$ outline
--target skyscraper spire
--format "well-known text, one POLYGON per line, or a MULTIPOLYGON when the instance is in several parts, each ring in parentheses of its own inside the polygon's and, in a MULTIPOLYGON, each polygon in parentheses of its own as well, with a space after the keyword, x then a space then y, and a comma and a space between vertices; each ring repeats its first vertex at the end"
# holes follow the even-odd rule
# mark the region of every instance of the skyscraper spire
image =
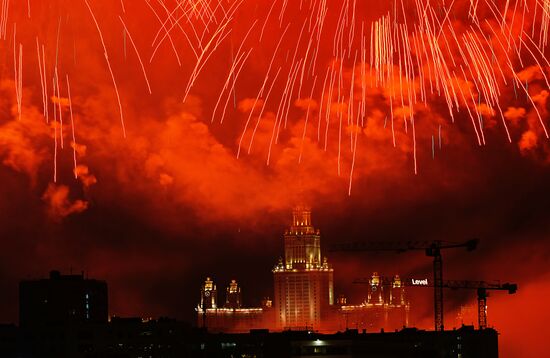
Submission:
POLYGON ((291 226, 285 233, 284 237, 285 253, 285 265, 287 269, 296 268, 319 268, 321 264, 320 233, 313 227, 311 219, 311 209, 304 205, 299 205, 294 208, 291 226))
POLYGON ((311 234, 315 233, 314 227, 312 226, 311 217, 311 208, 305 205, 301 204, 296 206, 293 210, 293 216, 292 225, 290 229, 290 233, 295 234, 299 233, 304 234, 311 234))

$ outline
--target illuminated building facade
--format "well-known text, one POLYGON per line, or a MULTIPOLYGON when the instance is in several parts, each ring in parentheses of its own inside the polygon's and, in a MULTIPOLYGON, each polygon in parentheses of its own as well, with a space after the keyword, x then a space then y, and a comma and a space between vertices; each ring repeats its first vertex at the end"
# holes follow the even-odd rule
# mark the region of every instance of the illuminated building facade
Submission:
POLYGON ((273 321, 272 313, 272 301, 266 298, 262 301, 262 307, 243 308, 241 300, 241 289, 236 280, 232 280, 229 284, 226 290, 226 299, 224 307, 218 307, 216 285, 209 276, 201 287, 201 302, 196 309, 198 313, 198 327, 207 327, 210 332, 235 332, 233 333, 247 332, 251 329, 257 329, 271 326, 273 321))
POLYGON ((393 329, 408 326, 410 306, 406 298, 404 285, 399 275, 395 275, 388 286, 384 285, 378 273, 374 272, 369 280, 366 300, 362 303, 358 305, 347 305, 345 297, 338 298, 338 330, 343 330, 351 328, 356 329, 363 329, 369 331, 377 330, 381 328, 393 329))
POLYGON ((326 332, 347 330, 348 328, 374 330, 382 328, 393 329, 408 326, 409 304, 405 295, 405 289, 399 276, 395 276, 390 286, 383 285, 378 274, 374 273, 370 280, 364 301, 357 305, 349 305, 344 295, 335 300, 333 276, 334 272, 326 257, 322 258, 320 231, 313 227, 311 217, 311 211, 308 207, 298 206, 293 210, 292 225, 284 232, 284 255, 273 269, 274 283, 274 300, 264 299, 261 307, 243 308, 241 297, 241 288, 233 279, 226 290, 225 306, 221 308, 217 307, 216 285, 209 277, 201 287, 201 299, 197 309, 199 326, 215 332, 246 332, 251 329, 264 328, 279 330, 310 330, 326 332))
POLYGON ((333 269, 329 265, 326 258, 321 260, 320 232, 313 227, 311 220, 311 211, 305 207, 298 207, 293 210, 293 218, 292 225, 284 234, 284 252, 285 256, 273 270, 274 278, 274 307, 276 315, 276 326, 280 329, 297 329, 320 328, 325 321, 334 302, 333 275, 333 269))

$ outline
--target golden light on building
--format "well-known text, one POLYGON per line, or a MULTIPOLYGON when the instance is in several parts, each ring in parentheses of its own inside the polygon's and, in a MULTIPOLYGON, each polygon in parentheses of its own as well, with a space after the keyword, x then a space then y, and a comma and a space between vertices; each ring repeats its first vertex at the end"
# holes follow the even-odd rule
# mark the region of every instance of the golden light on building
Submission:
POLYGON ((230 284, 229 285, 226 290, 226 301, 225 308, 230 308, 235 309, 240 308, 242 304, 241 299, 241 289, 237 283, 236 280, 231 280, 230 284))
POLYGON ((405 298, 404 286, 399 276, 394 276, 389 286, 376 271, 370 278, 366 297, 361 304, 350 305, 343 294, 335 303, 333 276, 333 269, 326 257, 322 257, 319 231, 312 225, 311 210, 305 206, 299 206, 293 209, 291 226, 284 232, 284 254, 272 269, 274 281, 274 299, 264 298, 261 302, 261 307, 244 308, 241 299, 241 288, 236 280, 231 280, 226 289, 225 304, 223 308, 217 308, 216 285, 208 277, 201 289, 201 303, 197 309, 199 316, 199 324, 215 332, 246 332, 255 328, 267 328, 277 330, 301 330, 331 332, 353 328, 362 329, 399 328, 408 325, 409 305, 405 298))
POLYGON ((213 308, 217 308, 217 293, 216 286, 209 276, 207 278, 201 288, 201 293, 200 308, 205 309, 213 308))
POLYGON ((311 219, 311 210, 304 206, 298 206, 293 211, 292 225, 284 234, 284 266, 281 259, 273 269, 275 294, 274 306, 276 319, 276 326, 281 329, 293 329, 311 327, 320 327, 334 302, 333 281, 333 270, 326 259, 321 260, 320 232, 313 227, 311 219))

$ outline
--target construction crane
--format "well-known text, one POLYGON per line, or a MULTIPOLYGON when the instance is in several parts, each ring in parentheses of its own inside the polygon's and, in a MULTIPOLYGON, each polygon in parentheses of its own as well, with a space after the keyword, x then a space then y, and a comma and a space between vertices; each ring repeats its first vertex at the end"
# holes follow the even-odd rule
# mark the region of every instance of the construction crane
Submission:
MULTIPOLYGON (((506 291, 510 294, 516 294, 518 287, 516 283, 500 283, 500 281, 493 282, 461 280, 444 280, 442 283, 441 288, 455 289, 472 289, 477 291, 477 299, 478 321, 479 329, 483 329, 487 328, 487 297, 489 296, 487 291, 494 290, 506 291)), ((398 280, 400 285, 407 287, 435 287, 435 283, 431 282, 427 279, 415 279, 413 278, 401 279, 397 276, 393 278, 376 276, 378 285, 393 287, 398 280)), ((372 284, 372 278, 361 278, 353 281, 353 283, 360 284, 372 284)))
POLYGON ((447 242, 439 240, 433 241, 418 241, 396 242, 363 242, 341 243, 330 246, 330 251, 336 252, 349 251, 347 252, 368 251, 379 251, 402 252, 420 250, 425 251, 426 255, 433 258, 433 272, 434 302, 434 323, 436 331, 444 331, 443 306, 443 265, 441 251, 445 249, 464 248, 468 251, 473 251, 479 243, 479 239, 472 239, 467 241, 459 243, 447 242))

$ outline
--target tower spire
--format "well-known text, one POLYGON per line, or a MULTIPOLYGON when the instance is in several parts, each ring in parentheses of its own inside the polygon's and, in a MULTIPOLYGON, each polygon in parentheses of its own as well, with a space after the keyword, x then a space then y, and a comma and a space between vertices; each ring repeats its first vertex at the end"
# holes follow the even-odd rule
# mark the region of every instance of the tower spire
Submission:
POLYGON ((293 218, 291 227, 290 232, 294 234, 314 234, 315 230, 312 224, 311 219, 311 208, 303 204, 298 204, 293 210, 293 218))

